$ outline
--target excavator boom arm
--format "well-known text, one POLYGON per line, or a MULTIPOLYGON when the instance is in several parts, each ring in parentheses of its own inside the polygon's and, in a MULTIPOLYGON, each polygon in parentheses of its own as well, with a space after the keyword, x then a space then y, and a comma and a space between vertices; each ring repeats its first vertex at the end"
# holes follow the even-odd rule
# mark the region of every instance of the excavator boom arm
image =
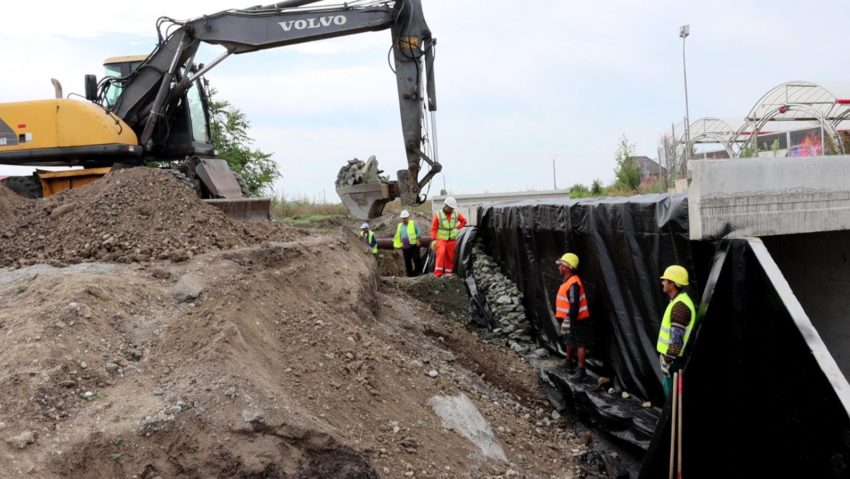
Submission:
MULTIPOLYGON (((271 5, 239 10, 228 10, 183 22, 161 19, 161 23, 169 22, 177 26, 129 77, 121 79, 122 93, 110 108, 136 131, 143 146, 150 148, 155 127, 170 103, 176 102, 191 85, 194 79, 212 67, 204 68, 198 75, 190 76, 196 52, 201 43, 221 45, 226 49, 226 56, 377 30, 391 29, 393 53, 407 166, 405 170, 398 171, 399 181, 388 184, 370 204, 379 200, 383 203, 399 196, 404 204, 421 204, 420 191, 442 167, 423 153, 422 121, 425 110, 436 111, 435 91, 433 79, 433 39, 423 16, 420 0, 397 0, 363 6, 330 6, 319 8, 302 8, 312 0, 290 0, 271 5), (419 181, 420 165, 424 160, 430 167, 429 173, 419 181)), ((367 207, 370 216, 381 213, 367 207)))

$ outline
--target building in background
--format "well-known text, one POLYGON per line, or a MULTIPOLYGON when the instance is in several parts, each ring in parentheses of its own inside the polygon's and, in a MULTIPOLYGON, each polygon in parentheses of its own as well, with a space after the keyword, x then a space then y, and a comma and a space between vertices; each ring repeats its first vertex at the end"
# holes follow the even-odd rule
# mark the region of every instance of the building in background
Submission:
POLYGON ((641 173, 641 183, 646 186, 662 180, 667 175, 667 170, 654 160, 646 156, 635 156, 633 158, 641 173))

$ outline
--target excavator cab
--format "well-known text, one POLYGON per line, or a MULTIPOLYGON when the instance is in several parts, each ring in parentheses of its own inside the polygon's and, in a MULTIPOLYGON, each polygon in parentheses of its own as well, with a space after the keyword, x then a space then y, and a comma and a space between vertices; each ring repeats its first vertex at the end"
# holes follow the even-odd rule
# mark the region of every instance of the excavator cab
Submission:
MULTIPOLYGON (((228 216, 239 219, 256 220, 268 220, 271 204, 271 198, 253 198, 246 182, 230 168, 225 160, 214 158, 216 154, 212 144, 210 129, 210 117, 208 96, 200 79, 196 79, 185 91, 182 98, 172 107, 174 111, 168 116, 174 120, 168 124, 160 124, 154 132, 152 140, 147 150, 156 157, 165 159, 172 158, 176 159, 167 171, 188 186, 192 187, 206 202, 222 210, 228 216)), ((116 78, 126 77, 135 71, 148 57, 143 55, 108 58, 104 63, 106 76, 116 78)), ((115 107, 123 92, 123 84, 119 82, 107 82, 100 100, 108 110, 115 107)))

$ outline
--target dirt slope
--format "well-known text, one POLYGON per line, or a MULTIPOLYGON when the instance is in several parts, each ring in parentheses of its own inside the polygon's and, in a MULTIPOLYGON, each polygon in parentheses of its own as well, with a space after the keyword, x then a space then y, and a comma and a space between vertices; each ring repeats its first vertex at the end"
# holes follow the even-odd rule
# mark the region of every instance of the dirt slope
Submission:
POLYGON ((512 352, 484 343, 463 327, 467 304, 460 281, 429 277, 380 280, 378 263, 354 234, 342 231, 315 232, 311 237, 281 225, 234 222, 198 200, 189 190, 156 169, 117 170, 91 186, 41 201, 25 200, 0 187, 0 267, 0 302, 0 469, 3 477, 76 478, 391 478, 582 477, 583 466, 573 461, 584 449, 538 391, 534 369, 512 352), (487 457, 477 445, 446 427, 428 403, 437 396, 467 395, 485 418, 507 456, 507 462, 487 457))
POLYGON ((58 269, 41 265, 0 272, 0 388, 0 468, 13 476, 94 478, 99 477, 177 478, 220 477, 573 477, 573 445, 536 389, 534 371, 518 355, 481 343, 475 336, 396 289, 380 285, 374 261, 352 234, 342 234, 198 255, 186 262, 157 261, 143 264, 89 263, 58 269), (446 429, 427 403, 436 394, 467 394, 489 422, 508 456, 508 463, 483 457, 473 443, 446 429))

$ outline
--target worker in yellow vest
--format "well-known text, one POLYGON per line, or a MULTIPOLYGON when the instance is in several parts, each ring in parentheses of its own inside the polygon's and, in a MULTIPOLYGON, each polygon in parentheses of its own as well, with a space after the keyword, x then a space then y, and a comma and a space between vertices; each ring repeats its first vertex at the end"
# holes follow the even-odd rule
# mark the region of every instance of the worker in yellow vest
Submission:
POLYGON ((555 304, 555 316, 560 324, 560 332, 565 344, 567 367, 571 369, 577 351, 578 365, 578 372, 572 377, 577 380, 586 379, 586 350, 585 346, 589 335, 589 313, 588 304, 583 283, 577 273, 579 261, 578 256, 572 253, 566 253, 559 258, 556 263, 564 280, 557 293, 555 304))
POLYGON ((365 242, 369 247, 373 255, 377 255, 378 249, 377 239, 374 234, 370 229, 368 223, 363 223, 361 226, 360 236, 365 242))
POLYGON ((693 301, 684 289, 689 283, 688 271, 680 265, 670 265, 661 277, 662 290, 670 299, 662 320, 657 345, 657 350, 660 354, 659 359, 663 375, 663 386, 666 397, 670 397, 673 388, 672 375, 680 369, 684 363, 683 355, 696 322, 696 311, 693 301))
POLYGON ((395 249, 401 249, 403 254, 407 277, 417 276, 421 270, 420 241, 421 235, 421 231, 418 225, 414 221, 410 219, 410 214, 407 210, 403 210, 400 214, 401 221, 398 225, 393 241, 393 245, 395 249))

